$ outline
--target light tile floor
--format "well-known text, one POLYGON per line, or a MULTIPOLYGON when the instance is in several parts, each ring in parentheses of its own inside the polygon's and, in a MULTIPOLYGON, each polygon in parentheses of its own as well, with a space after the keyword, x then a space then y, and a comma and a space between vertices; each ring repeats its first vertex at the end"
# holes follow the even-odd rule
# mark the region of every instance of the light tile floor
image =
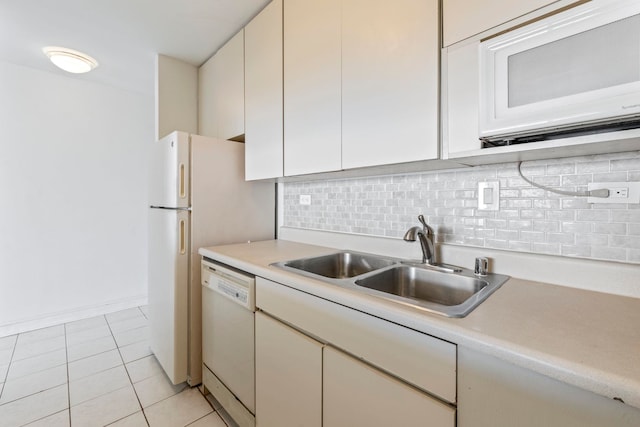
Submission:
POLYGON ((171 384, 148 347, 148 325, 146 307, 139 307, 105 315, 0 338, 0 427, 27 426, 58 427, 110 426, 127 427, 149 426, 154 427, 227 427, 224 422, 197 388, 190 388, 185 383, 175 386, 171 384))

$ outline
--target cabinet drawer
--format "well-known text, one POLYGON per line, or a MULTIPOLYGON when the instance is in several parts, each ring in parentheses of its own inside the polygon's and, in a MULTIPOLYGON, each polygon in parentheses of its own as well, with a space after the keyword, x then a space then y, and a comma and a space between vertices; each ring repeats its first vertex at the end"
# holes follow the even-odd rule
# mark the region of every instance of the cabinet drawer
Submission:
POLYGON ((256 280, 256 303, 257 307, 305 332, 331 344, 421 389, 452 403, 456 402, 456 345, 332 302, 259 277, 256 280))

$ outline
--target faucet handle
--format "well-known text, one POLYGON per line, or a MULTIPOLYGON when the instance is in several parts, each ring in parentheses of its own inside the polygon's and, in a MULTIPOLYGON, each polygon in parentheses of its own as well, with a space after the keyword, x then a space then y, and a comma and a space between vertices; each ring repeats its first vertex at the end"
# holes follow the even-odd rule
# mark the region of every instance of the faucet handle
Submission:
POLYGON ((478 276, 486 276, 488 272, 488 258, 482 257, 478 257, 475 259, 475 263, 474 274, 478 276))
POLYGON ((419 222, 422 224, 425 235, 431 239, 433 239, 434 233, 433 229, 426 223, 424 216, 421 213, 418 217, 419 222))

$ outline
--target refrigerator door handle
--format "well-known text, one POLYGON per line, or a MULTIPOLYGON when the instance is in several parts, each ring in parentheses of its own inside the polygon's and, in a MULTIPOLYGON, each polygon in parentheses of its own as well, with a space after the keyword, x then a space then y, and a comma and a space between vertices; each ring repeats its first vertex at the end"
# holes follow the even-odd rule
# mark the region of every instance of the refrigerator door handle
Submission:
POLYGON ((179 253, 181 254, 185 254, 186 252, 186 239, 185 220, 181 219, 179 222, 179 253))
POLYGON ((185 178, 185 164, 180 162, 179 167, 179 196, 184 199, 186 197, 185 178))

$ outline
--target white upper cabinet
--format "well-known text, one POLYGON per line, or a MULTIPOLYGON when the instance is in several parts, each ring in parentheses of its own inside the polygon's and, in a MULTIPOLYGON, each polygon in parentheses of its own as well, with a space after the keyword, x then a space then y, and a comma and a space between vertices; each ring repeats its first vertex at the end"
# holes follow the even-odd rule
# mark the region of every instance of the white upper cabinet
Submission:
POLYGON ((438 157, 438 137, 439 15, 437 0, 418 1, 414 0, 284 0, 284 167, 286 176, 433 159, 438 157))
POLYGON ((215 74, 216 69, 215 64, 216 60, 215 55, 198 68, 198 81, 197 85, 198 97, 198 126, 197 134, 210 137, 218 137, 218 125, 215 111, 216 95, 216 81, 217 77, 215 74))
POLYGON ((215 110, 218 116, 218 137, 224 139, 235 139, 244 135, 244 30, 241 30, 219 50, 216 55, 217 73, 219 83, 216 87, 217 91, 215 110))
POLYGON ((341 0, 286 0, 284 6, 284 174, 287 176, 341 170, 341 0))
POLYGON ((156 55, 156 73, 155 122, 155 138, 159 139, 176 130, 187 132, 197 132, 198 84, 198 69, 194 66, 177 59, 163 55, 156 55))
POLYGON ((437 0, 343 0, 342 20, 342 165, 343 169, 434 159, 438 157, 439 137, 438 133, 439 19, 437 0))
POLYGON ((556 2, 558 0, 524 0, 512 1, 490 0, 443 0, 443 46, 447 46, 477 34, 538 9, 556 2))
POLYGON ((241 139, 244 135, 244 30, 241 30, 220 49, 216 54, 200 67, 199 74, 198 131, 201 135, 215 137, 223 139, 241 139))
POLYGON ((479 137, 479 107, 479 51, 477 42, 473 43, 464 42, 442 49, 443 73, 443 101, 442 105, 443 125, 443 156, 450 156, 457 153, 481 149, 481 144, 479 137))
POLYGON ((283 173, 283 91, 282 0, 274 0, 245 27, 244 63, 245 67, 245 176, 248 180, 282 177, 283 173))

